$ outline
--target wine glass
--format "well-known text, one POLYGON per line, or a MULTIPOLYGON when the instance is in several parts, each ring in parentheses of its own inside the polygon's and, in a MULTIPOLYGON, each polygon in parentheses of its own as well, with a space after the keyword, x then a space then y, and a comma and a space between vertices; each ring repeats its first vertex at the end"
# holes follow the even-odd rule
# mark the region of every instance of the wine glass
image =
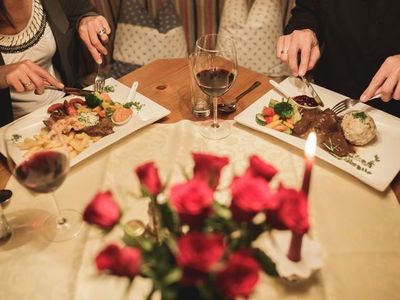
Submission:
POLYGON ((201 37, 196 41, 196 45, 193 72, 197 83, 201 90, 208 95, 213 98, 213 120, 205 122, 201 124, 201 133, 204 137, 217 140, 227 137, 231 133, 230 123, 218 119, 217 113, 218 99, 230 89, 237 75, 237 62, 235 45, 232 39, 226 34, 208 34, 201 37))
POLYGON ((56 132, 50 131, 44 135, 43 141, 39 142, 32 139, 33 136, 38 134, 38 119, 35 123, 35 117, 26 116, 12 123, 5 128, 4 137, 3 136, 9 170, 19 183, 29 190, 36 193, 48 193, 50 196, 55 207, 56 214, 48 216, 41 225, 41 230, 45 238, 51 241, 58 242, 65 241, 73 238, 78 235, 82 227, 82 215, 77 211, 70 209, 65 209, 61 210, 55 196, 55 191, 64 181, 67 175, 69 168, 69 153, 65 141, 66 136, 56 132), (31 140, 24 140, 29 137, 31 140))

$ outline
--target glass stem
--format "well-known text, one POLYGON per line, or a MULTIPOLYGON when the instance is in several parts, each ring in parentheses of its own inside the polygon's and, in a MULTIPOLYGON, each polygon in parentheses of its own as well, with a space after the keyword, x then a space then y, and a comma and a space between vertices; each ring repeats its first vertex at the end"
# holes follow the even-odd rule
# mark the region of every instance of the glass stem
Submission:
POLYGON ((52 198, 54 206, 55 206, 57 214, 57 224, 61 226, 66 224, 67 222, 66 218, 63 217, 58 203, 56 199, 54 191, 50 193, 50 197, 52 198))
POLYGON ((218 110, 218 97, 213 97, 213 120, 212 127, 214 128, 218 128, 219 126, 217 116, 218 118, 217 114, 218 110))

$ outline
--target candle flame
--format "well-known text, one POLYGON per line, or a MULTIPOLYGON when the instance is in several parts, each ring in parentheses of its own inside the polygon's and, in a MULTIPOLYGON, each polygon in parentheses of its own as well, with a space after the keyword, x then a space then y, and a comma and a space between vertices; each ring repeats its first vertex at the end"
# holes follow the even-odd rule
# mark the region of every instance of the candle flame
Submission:
POLYGON ((305 153, 306 157, 311 158, 312 158, 315 156, 316 150, 316 136, 315 132, 311 132, 308 136, 308 137, 305 144, 305 153))

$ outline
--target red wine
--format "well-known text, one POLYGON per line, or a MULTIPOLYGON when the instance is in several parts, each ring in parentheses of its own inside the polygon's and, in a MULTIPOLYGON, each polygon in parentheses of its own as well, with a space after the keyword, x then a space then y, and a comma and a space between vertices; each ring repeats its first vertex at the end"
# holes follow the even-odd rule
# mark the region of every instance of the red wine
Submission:
POLYGON ((29 158, 16 167, 15 171, 15 175, 19 182, 32 191, 40 193, 47 193, 55 190, 61 185, 66 177, 68 168, 68 158, 62 153, 50 150, 32 154, 29 158))
POLYGON ((201 90, 208 95, 213 96, 220 96, 224 94, 230 87, 235 77, 233 73, 227 70, 219 68, 215 68, 211 69, 201 70, 196 76, 201 90))

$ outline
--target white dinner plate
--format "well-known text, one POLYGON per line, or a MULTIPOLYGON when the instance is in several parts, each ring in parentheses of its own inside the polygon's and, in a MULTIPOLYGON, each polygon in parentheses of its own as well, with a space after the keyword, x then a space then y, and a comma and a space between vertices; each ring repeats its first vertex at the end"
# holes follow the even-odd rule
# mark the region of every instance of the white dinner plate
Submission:
MULTIPOLYGON (((137 92, 134 101, 144 105, 138 113, 134 108, 134 113, 131 119, 126 124, 118 126, 114 126, 114 133, 104 137, 92 144, 78 155, 71 160, 71 166, 75 165, 88 157, 143 127, 152 123, 168 115, 171 111, 156 103, 145 96, 137 92)), ((22 126, 30 125, 23 137, 30 137, 38 133, 44 127, 43 120, 47 119, 49 115, 47 112, 48 105, 47 105, 15 121, 21 123, 22 126)), ((111 99, 117 102, 124 103, 129 101, 127 99, 130 88, 119 82, 113 78, 108 78, 105 84, 107 85, 114 86, 114 92, 109 92, 111 99)), ((78 97, 70 95, 58 100, 53 103, 62 102, 66 99, 75 98, 78 97)), ((22 152, 16 147, 13 155, 15 155, 22 158, 22 152)), ((2 142, 0 149, 2 154, 5 155, 4 146, 2 142)), ((1 128, 2 132, 7 126, 5 126, 1 128)))
MULTIPOLYGON (((347 172, 372 187, 380 191, 384 191, 389 185, 400 169, 400 157, 399 153, 400 139, 400 119, 361 103, 359 103, 351 109, 363 110, 373 117, 377 127, 377 138, 372 142, 366 146, 360 147, 356 147, 356 152, 362 160, 371 161, 378 155, 379 161, 374 164, 371 168, 366 168, 370 173, 358 168, 361 164, 354 161, 356 165, 337 158, 320 148, 317 149, 316 156, 347 172)), ((234 118, 239 123, 261 132, 265 133, 301 149, 304 149, 305 140, 257 124, 255 117, 257 113, 261 113, 264 106, 268 106, 270 99, 280 100, 282 97, 279 93, 272 89, 234 118)), ((347 97, 319 86, 313 85, 325 104, 325 107, 331 107, 347 97)), ((297 80, 291 77, 280 83, 281 88, 290 96, 305 94, 297 80)))

